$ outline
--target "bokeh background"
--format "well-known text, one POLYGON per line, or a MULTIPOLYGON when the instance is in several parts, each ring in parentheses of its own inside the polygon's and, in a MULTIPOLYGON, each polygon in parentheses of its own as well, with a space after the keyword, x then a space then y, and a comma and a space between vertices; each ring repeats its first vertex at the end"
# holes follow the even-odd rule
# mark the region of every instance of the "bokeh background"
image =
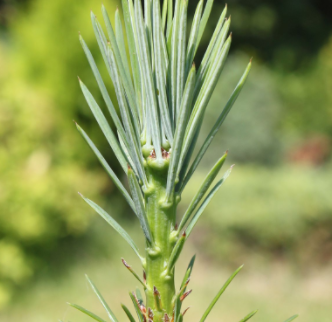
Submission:
MULTIPOLYGON (((299 321, 331 322, 332 311, 332 173, 331 164, 332 116, 332 2, 327 0, 228 0, 228 8, 232 17, 233 45, 228 61, 209 107, 202 133, 203 138, 227 99, 250 58, 254 57, 253 69, 244 90, 185 193, 183 204, 179 211, 183 212, 208 169, 225 150, 230 150, 229 164, 236 163, 232 175, 208 208, 186 249, 178 270, 180 277, 192 254, 198 254, 192 281, 193 293, 186 302, 193 307, 188 313, 187 320, 198 320, 207 305, 232 270, 244 263, 245 268, 223 296, 210 317, 210 321, 238 321, 251 310, 260 309, 255 321, 283 321, 294 313, 301 314, 299 321)), ((92 50, 111 92, 112 87, 96 47, 89 15, 91 9, 99 16, 101 2, 89 0, 1 0, 0 5, 0 321, 12 322, 67 321, 90 321, 65 305, 67 301, 78 303, 107 317, 83 279, 87 272, 105 295, 112 308, 124 320, 119 303, 130 304, 128 293, 137 283, 121 265, 121 256, 138 268, 138 264, 128 246, 77 197, 78 190, 100 203, 131 233, 143 248, 143 239, 133 215, 76 130, 72 120, 78 121, 91 136, 116 171, 120 169, 80 93, 76 76, 80 76, 98 98, 98 90, 78 41, 77 32, 81 32, 92 50)), ((201 48, 206 45, 225 2, 217 0, 201 48)), ((119 4, 116 0, 103 0, 109 11, 114 12, 119 4)), ((190 0, 190 16, 194 13, 197 0, 190 0)))

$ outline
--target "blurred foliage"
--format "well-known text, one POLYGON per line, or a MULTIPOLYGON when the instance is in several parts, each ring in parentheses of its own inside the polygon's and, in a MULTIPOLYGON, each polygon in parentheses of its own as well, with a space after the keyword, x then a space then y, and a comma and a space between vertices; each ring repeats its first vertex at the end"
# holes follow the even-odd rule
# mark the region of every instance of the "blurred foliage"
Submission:
MULTIPOLYGON (((309 168, 285 166, 274 170, 255 166, 235 166, 231 176, 222 188, 218 197, 214 198, 204 214, 204 219, 196 227, 197 231, 192 236, 196 243, 201 248, 202 253, 228 264, 235 264, 241 262, 246 262, 253 257, 265 263, 275 258, 284 260, 295 265, 303 270, 308 270, 313 267, 321 264, 325 265, 332 262, 332 234, 331 230, 332 222, 332 200, 330 196, 331 182, 325 178, 332 174, 329 168, 317 170, 309 168)), ((184 199, 187 204, 196 191, 197 187, 204 177, 199 173, 188 186, 184 199)))
MULTIPOLYGON (((95 44, 92 28, 89 22, 90 8, 99 10, 99 5, 93 6, 89 0, 70 2, 63 0, 48 2, 39 0, 34 2, 28 12, 23 11, 16 14, 10 25, 9 41, 1 43, 0 72, 0 141, 0 206, 2 210, 0 214, 0 307, 10 300, 11 290, 25 282, 37 271, 56 265, 58 271, 63 264, 65 249, 73 238, 78 238, 88 229, 90 220, 86 207, 75 193, 79 190, 92 197, 105 193, 109 195, 113 187, 76 130, 72 118, 82 122, 99 146, 106 147, 105 141, 95 125, 90 128, 91 116, 80 92, 76 77, 78 73, 93 89, 94 81, 79 43, 76 31, 80 29, 87 42, 95 44)), ((112 2, 110 9, 114 12, 116 3, 112 2)), ((108 152, 108 157, 113 156, 108 152)))
MULTIPOLYGON (((231 0, 229 1, 215 1, 215 6, 208 24, 206 35, 214 29, 222 9, 227 2, 229 8, 229 12, 232 16, 232 31, 234 32, 233 47, 239 50, 248 52, 252 55, 260 58, 276 67, 289 70, 306 67, 324 45, 331 32, 332 26, 331 16, 332 8, 332 2, 325 0, 284 0, 280 1, 268 0, 231 0)), ((0 5, 0 26, 6 26, 14 12, 19 9, 33 7, 35 0, 1 0, 0 5)), ((189 6, 189 14, 193 16, 196 2, 189 6)), ((209 38, 205 37, 203 41, 206 46, 209 38)))
POLYGON ((280 88, 286 107, 285 119, 284 123, 285 129, 299 134, 305 136, 315 133, 332 137, 332 95, 331 91, 332 85, 332 35, 327 43, 322 49, 317 57, 307 69, 297 72, 292 73, 286 76, 279 76, 280 88))
MULTIPOLYGON (((231 0, 227 2, 232 19, 232 27, 231 29, 234 33, 233 43, 232 47, 246 52, 255 57, 259 57, 264 61, 279 69, 286 71, 305 68, 320 50, 330 35, 332 28, 331 11, 332 13, 332 2, 324 0, 294 0, 290 1, 286 0, 279 1, 269 0, 231 0)), ((224 6, 226 1, 215 1, 217 8, 212 13, 207 34, 212 31, 218 20, 220 11, 224 6)), ((196 6, 189 6, 192 15, 196 6)), ((205 43, 209 39, 205 37, 205 43)))
MULTIPOLYGON (((282 107, 281 104, 272 72, 266 67, 258 62, 254 62, 254 66, 240 96, 239 97, 229 115, 221 128, 220 133, 215 138, 204 160, 205 168, 211 166, 220 155, 226 150, 230 151, 229 157, 235 162, 250 163, 276 164, 280 155, 280 141, 277 135, 277 131, 280 124, 281 111, 282 107)), ((229 58, 208 108, 199 140, 203 143, 210 130, 224 107, 232 92, 232 91, 242 75, 249 58, 240 53, 235 53, 229 58)))
MULTIPOLYGON (((305 144, 305 141, 320 134, 332 139, 331 126, 331 100, 330 95, 331 83, 331 48, 332 22, 330 12, 332 12, 332 2, 323 0, 319 1, 311 0, 280 1, 266 0, 232 0, 227 1, 229 14, 232 18, 232 30, 234 34, 231 48, 244 52, 248 55, 254 57, 254 68, 258 61, 267 67, 270 81, 275 84, 273 97, 277 96, 276 104, 281 106, 280 123, 281 131, 276 133, 282 141, 280 145, 287 150, 296 149, 297 144, 305 144)), ((224 6, 224 2, 215 2, 219 9, 213 10, 208 26, 209 27, 203 37, 203 43, 207 44, 211 33, 217 23, 220 12, 224 6)), ((198 57, 202 56, 204 52, 200 50, 198 57)), ((195 5, 189 8, 194 13, 195 5)), ((251 80, 255 82, 254 78, 251 74, 251 80)))

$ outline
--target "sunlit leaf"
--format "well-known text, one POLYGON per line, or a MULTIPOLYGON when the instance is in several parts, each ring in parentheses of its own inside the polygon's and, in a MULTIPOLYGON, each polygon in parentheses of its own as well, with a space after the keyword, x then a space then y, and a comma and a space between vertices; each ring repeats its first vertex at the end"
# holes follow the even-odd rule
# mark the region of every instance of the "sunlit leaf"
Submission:
POLYGON ((185 213, 183 217, 179 226, 179 230, 182 230, 194 211, 197 206, 200 202, 210 187, 212 183, 218 174, 225 161, 227 156, 227 151, 217 162, 214 166, 210 171, 201 185, 198 191, 192 200, 185 213))
MULTIPOLYGON (((89 311, 78 305, 69 303, 67 304, 74 308, 89 316, 90 317, 99 322, 107 322, 93 313, 89 311)), ((60 322, 62 322, 61 320, 60 322)))
POLYGON ((151 131, 153 144, 155 148, 157 160, 162 160, 161 143, 161 138, 160 119, 158 109, 156 96, 157 94, 154 84, 151 67, 151 59, 150 54, 148 48, 148 42, 143 19, 142 8, 139 0, 135 0, 135 14, 136 24, 139 46, 139 54, 141 66, 142 66, 144 83, 146 89, 147 101, 147 105, 153 121, 151 123, 151 131))
POLYGON ((131 12, 130 5, 132 8, 132 4, 131 0, 121 0, 124 18, 127 39, 131 64, 134 83, 135 88, 138 107, 139 109, 140 119, 142 123, 141 125, 143 128, 144 117, 142 92, 141 75, 140 69, 137 52, 137 47, 135 37, 136 32, 135 19, 133 12, 131 12))
POLYGON ((184 232, 183 235, 181 235, 176 244, 174 247, 168 262, 167 271, 170 273, 173 269, 180 255, 184 245, 186 239, 186 235, 184 232))
MULTIPOLYGON (((126 70, 122 61, 126 58, 122 57, 119 49, 112 25, 111 24, 109 16, 106 9, 104 5, 102 5, 102 12, 107 31, 109 38, 109 43, 112 49, 114 55, 114 59, 120 75, 122 82, 124 88, 126 92, 126 96, 131 110, 134 128, 138 137, 139 137, 139 125, 138 108, 134 89, 131 77, 129 70, 126 70)), ((128 64, 128 62, 125 63, 128 64)))
POLYGON ((144 322, 143 314, 142 313, 139 307, 133 294, 131 293, 129 293, 129 295, 133 303, 135 310, 140 322, 144 322))
POLYGON ((295 315, 291 317, 284 322, 290 322, 294 320, 299 316, 297 315, 295 315))
POLYGON ((182 289, 188 279, 188 277, 189 279, 192 273, 194 264, 196 259, 196 255, 194 255, 191 259, 189 263, 184 277, 181 284, 181 287, 182 289))
POLYGON ((176 76, 176 100, 174 120, 176 126, 178 115, 180 110, 185 82, 186 53, 186 38, 187 20, 187 16, 188 0, 181 0, 180 12, 179 23, 179 30, 177 42, 176 47, 177 45, 177 64, 176 69, 177 67, 176 76))
POLYGON ((241 320, 238 322, 245 322, 252 318, 258 311, 259 310, 256 310, 250 313, 245 317, 241 320))
POLYGON ((197 46, 198 35, 201 18, 203 9, 203 5, 204 1, 200 0, 197 6, 193 20, 192 24, 189 38, 188 43, 186 58, 186 75, 188 75, 189 71, 194 60, 194 58, 197 46))
POLYGON ((93 57, 90 51, 82 37, 81 35, 79 38, 90 65, 97 82, 100 90, 102 94, 104 100, 109 111, 113 121, 117 129, 121 134, 126 141, 127 141, 127 137, 125 133, 121 122, 115 109, 101 76, 93 57))
POLYGON ((121 78, 118 72, 113 52, 110 46, 108 46, 108 50, 107 52, 111 69, 112 78, 119 104, 123 122, 128 136, 128 152, 129 152, 137 170, 141 180, 146 184, 146 177, 143 165, 142 154, 140 148, 140 137, 141 136, 137 137, 133 126, 131 114, 128 106, 125 93, 121 82, 121 78))
POLYGON ((136 322, 134 318, 128 308, 123 304, 121 305, 128 318, 130 322, 136 322))
POLYGON ((118 322, 114 314, 111 310, 103 297, 99 291, 94 284, 86 274, 86 278, 90 284, 94 292, 97 296, 99 300, 103 306, 112 322, 118 322))
POLYGON ((183 97, 178 119, 178 123, 176 129, 174 141, 168 174, 166 192, 166 202, 168 202, 174 190, 174 186, 177 174, 179 170, 178 165, 181 153, 181 150, 186 127, 187 123, 190 113, 192 105, 193 92, 195 83, 196 75, 196 69, 194 65, 188 77, 188 78, 183 97))
MULTIPOLYGON (((188 266, 182 281, 180 289, 183 292, 187 291, 185 286, 192 273, 194 264, 195 263, 196 255, 194 255, 191 259, 188 266)), ((178 317, 179 317, 182 305, 182 303, 180 299, 181 293, 178 293, 175 304, 175 310, 174 308, 175 316, 178 317)))
POLYGON ((189 181, 207 150, 211 143, 227 116, 233 106, 241 91, 245 83, 251 68, 251 62, 250 62, 236 87, 221 113, 204 142, 188 172, 182 185, 181 192, 189 181))
POLYGON ((125 198, 128 203, 133 210, 135 211, 135 207, 132 199, 127 191, 123 185, 114 172, 110 167, 107 162, 102 155, 88 136, 82 128, 76 123, 76 126, 78 130, 90 147, 97 157, 100 162, 115 184, 125 198))
POLYGON ((202 18, 200 24, 198 35, 197 43, 196 48, 198 48, 204 32, 211 13, 214 1, 215 0, 207 0, 207 1, 202 18))
POLYGON ((164 53, 162 43, 162 36, 163 38, 160 22, 160 4, 158 0, 153 0, 153 17, 154 15, 153 24, 153 33, 154 47, 155 61, 156 67, 155 72, 157 84, 159 107, 160 105, 160 112, 161 124, 163 128, 170 143, 173 144, 173 137, 172 126, 168 107, 166 86, 165 79, 165 64, 164 53))
MULTIPOLYGON (((162 32, 164 33, 166 25, 167 14, 168 6, 168 0, 164 0, 163 2, 162 13, 162 32)), ((159 1, 158 2, 159 4, 159 1)))
POLYGON ((130 69, 129 66, 126 49, 125 40, 122 25, 122 21, 120 16, 119 9, 117 9, 115 13, 115 32, 116 40, 120 54, 121 59, 126 75, 128 79, 131 79, 130 69))
POLYGON ((224 24, 227 11, 227 4, 221 15, 212 37, 206 50, 200 65, 198 83, 200 84, 206 69, 211 61, 211 57, 213 50, 217 47, 220 42, 223 42, 224 38, 227 33, 229 29, 230 22, 229 18, 226 24, 224 24))
POLYGON ((232 168, 225 173, 225 174, 222 178, 212 189, 202 203, 193 217, 190 222, 187 228, 186 227, 187 238, 188 238, 192 230, 196 224, 200 217, 211 200, 216 193, 224 182, 227 179, 231 172, 232 168))
POLYGON ((125 173, 127 173, 127 162, 123 153, 116 138, 103 113, 95 100, 92 95, 84 84, 81 80, 79 80, 82 91, 91 110, 100 127, 117 158, 125 173))
POLYGON ((135 206, 137 216, 139 220, 144 233, 146 238, 149 242, 151 245, 152 243, 152 237, 149 225, 145 211, 144 202, 142 192, 135 175, 133 171, 130 168, 128 171, 128 178, 131 192, 135 206))
POLYGON ((103 209, 92 201, 86 198, 82 195, 81 196, 96 212, 114 228, 128 243, 132 248, 140 259, 142 260, 142 258, 140 255, 137 247, 132 239, 124 229, 103 209))
POLYGON ((168 38, 169 35, 171 30, 171 26, 173 21, 173 0, 164 0, 168 2, 167 15, 167 29, 166 34, 168 38))
POLYGON ((184 145, 183 148, 179 163, 181 168, 187 153, 190 147, 202 124, 206 108, 209 102, 219 79, 219 77, 224 66, 228 53, 231 43, 231 38, 230 36, 224 45, 220 55, 217 57, 216 61, 212 64, 210 68, 210 72, 207 77, 200 91, 200 93, 197 99, 192 113, 187 127, 184 145))
POLYGON ((208 77, 209 72, 211 75, 211 71, 214 71, 212 66, 214 66, 215 62, 219 60, 218 59, 222 53, 224 49, 224 44, 227 37, 230 26, 230 21, 231 23, 230 17, 225 23, 222 28, 209 55, 207 55, 207 60, 204 60, 205 56, 204 57, 201 63, 200 67, 198 71, 198 75, 195 90, 195 98, 197 98, 202 87, 205 81, 208 77))
POLYGON ((236 270, 226 282, 215 297, 205 312, 200 320, 200 322, 206 321, 205 320, 220 297, 225 291, 229 285, 235 277, 240 271, 243 267, 243 265, 236 270))
POLYGON ((176 117, 177 88, 177 79, 178 45, 178 41, 180 30, 180 18, 181 0, 177 0, 176 3, 174 19, 173 19, 171 31, 171 35, 169 38, 168 49, 169 47, 169 55, 170 61, 168 71, 168 100, 170 113, 173 124, 175 124, 176 117))

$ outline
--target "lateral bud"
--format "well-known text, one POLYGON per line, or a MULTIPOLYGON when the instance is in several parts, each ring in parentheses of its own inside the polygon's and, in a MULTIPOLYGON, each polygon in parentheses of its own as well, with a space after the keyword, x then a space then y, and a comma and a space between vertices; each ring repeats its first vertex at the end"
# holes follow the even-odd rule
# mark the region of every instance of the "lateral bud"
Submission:
POLYGON ((156 153, 154 148, 150 153, 149 157, 153 159, 156 159, 156 153))
POLYGON ((191 307, 189 307, 187 308, 186 308, 182 314, 183 317, 190 308, 191 307))
POLYGON ((186 232, 184 231, 182 235, 177 242, 174 247, 170 257, 169 262, 167 269, 167 273, 170 273, 174 267, 176 262, 180 255, 183 248, 184 244, 186 240, 186 232))
POLYGON ((145 285, 146 283, 146 273, 144 269, 143 271, 143 281, 145 285))
POLYGON ((142 281, 142 280, 131 267, 122 257, 122 262, 125 267, 130 271, 139 282, 143 285, 144 289, 146 289, 146 278, 145 281, 142 281))
POLYGON ((190 290, 186 292, 180 297, 180 300, 181 302, 184 301, 185 298, 189 296, 192 292, 192 290, 190 290))
POLYGON ((178 239, 179 233, 177 229, 177 227, 175 227, 173 231, 170 233, 169 240, 172 246, 173 246, 177 243, 178 239))
POLYGON ((170 155, 168 151, 163 148, 162 149, 162 157, 165 159, 169 159, 170 155))
POLYGON ((153 321, 154 316, 152 311, 151 308, 148 308, 148 317, 149 321, 153 321))
POLYGON ((144 317, 145 315, 146 317, 146 309, 142 302, 138 300, 138 299, 135 293, 133 291, 132 294, 140 310, 144 317))
POLYGON ((162 311, 162 306, 160 294, 156 287, 154 285, 154 291, 155 307, 156 307, 158 311, 162 311))
POLYGON ((186 289, 190 281, 190 277, 189 277, 183 286, 180 290, 179 294, 183 294, 181 293, 185 292, 186 289))
POLYGON ((121 258, 122 262, 127 269, 131 270, 131 266, 122 258, 122 260, 121 258))

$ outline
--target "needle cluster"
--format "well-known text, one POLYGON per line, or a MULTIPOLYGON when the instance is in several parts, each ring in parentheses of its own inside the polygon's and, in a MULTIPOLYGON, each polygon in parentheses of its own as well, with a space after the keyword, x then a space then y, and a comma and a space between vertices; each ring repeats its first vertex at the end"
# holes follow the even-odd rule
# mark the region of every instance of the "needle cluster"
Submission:
MULTIPOLYGON (((94 202, 82 196, 85 201, 118 232, 134 251, 142 263, 143 273, 142 279, 124 259, 123 264, 142 286, 145 293, 145 301, 139 290, 130 294, 139 322, 182 322, 187 309, 182 310, 182 304, 192 291, 187 289, 195 259, 191 260, 179 289, 175 287, 174 270, 177 261, 188 238, 207 205, 229 175, 231 168, 213 185, 227 157, 227 152, 222 154, 208 174, 178 224, 177 219, 177 207, 182 194, 241 91, 251 68, 251 60, 228 101, 194 157, 194 153, 207 107, 225 64, 233 37, 229 31, 231 19, 227 16, 227 6, 223 11, 199 65, 195 65, 194 61, 213 6, 213 0, 199 1, 187 39, 187 18, 188 0, 176 0, 173 8, 173 0, 144 0, 144 13, 141 0, 122 0, 122 7, 125 29, 118 9, 115 13, 115 27, 113 27, 106 8, 102 5, 102 15, 107 33, 91 11, 92 25, 106 68, 113 83, 119 107, 119 114, 114 106, 94 59, 82 36, 79 38, 115 128, 111 128, 102 110, 84 83, 79 79, 81 89, 94 116, 128 179, 129 187, 128 191, 83 129, 76 123, 77 128, 138 218, 146 241, 145 254, 141 253, 132 238, 109 214, 94 202)), ((219 298, 240 270, 242 265, 226 282, 205 312, 199 322, 204 321, 219 298)), ((119 322, 93 283, 88 280, 112 322, 119 322)), ((72 304, 72 306, 100 322, 105 320, 79 306, 72 304)), ((124 304, 123 309, 131 322, 136 320, 124 304)), ((248 321, 257 311, 253 311, 241 321, 248 321)))

